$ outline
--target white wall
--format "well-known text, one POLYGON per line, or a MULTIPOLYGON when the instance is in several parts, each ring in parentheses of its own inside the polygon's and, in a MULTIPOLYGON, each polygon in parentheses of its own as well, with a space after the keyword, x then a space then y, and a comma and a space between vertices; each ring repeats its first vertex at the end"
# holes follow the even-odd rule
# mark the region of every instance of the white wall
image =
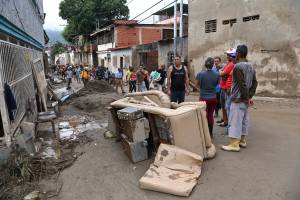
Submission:
POLYGON ((107 49, 114 48, 115 47, 115 43, 108 43, 106 44, 98 45, 97 47, 98 51, 106 51, 107 49))
POLYGON ((111 66, 111 70, 116 71, 120 66, 120 58, 123 57, 123 63, 124 68, 129 68, 127 67, 132 66, 132 49, 122 49, 120 50, 115 50, 111 52, 111 62, 112 62, 111 66), (113 65, 115 64, 113 61, 115 56, 116 59, 117 57, 117 65, 113 65))

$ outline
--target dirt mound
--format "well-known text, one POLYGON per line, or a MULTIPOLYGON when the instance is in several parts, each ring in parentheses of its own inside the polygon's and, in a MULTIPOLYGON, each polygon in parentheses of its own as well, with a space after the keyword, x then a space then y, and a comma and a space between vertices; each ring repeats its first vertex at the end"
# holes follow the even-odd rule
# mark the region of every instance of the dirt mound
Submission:
POLYGON ((97 93, 102 93, 113 92, 114 90, 114 88, 105 81, 103 80, 92 80, 94 81, 89 81, 86 86, 77 93, 80 96, 82 96, 86 94, 97 93))

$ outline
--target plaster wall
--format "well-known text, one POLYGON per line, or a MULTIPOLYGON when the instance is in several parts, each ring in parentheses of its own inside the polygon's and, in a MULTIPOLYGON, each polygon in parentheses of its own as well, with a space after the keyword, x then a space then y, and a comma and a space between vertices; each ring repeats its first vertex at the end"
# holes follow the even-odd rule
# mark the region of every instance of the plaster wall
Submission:
POLYGON ((225 63, 225 57, 223 52, 230 47, 235 47, 240 44, 246 44, 249 49, 249 54, 248 58, 253 64, 256 70, 259 84, 257 92, 273 96, 300 96, 300 66, 299 62, 300 54, 300 25, 299 21, 300 15, 300 0, 228 0, 224 1, 220 0, 213 0, 209 1, 199 0, 189 0, 189 57, 191 73, 195 74, 202 70, 204 61, 208 57, 221 56, 225 63), (205 33, 205 21, 217 19, 217 28, 216 32, 205 33), (243 21, 243 17, 251 16, 260 15, 258 20, 243 21), (223 26, 223 20, 235 19, 238 21, 231 26, 229 24, 223 26))

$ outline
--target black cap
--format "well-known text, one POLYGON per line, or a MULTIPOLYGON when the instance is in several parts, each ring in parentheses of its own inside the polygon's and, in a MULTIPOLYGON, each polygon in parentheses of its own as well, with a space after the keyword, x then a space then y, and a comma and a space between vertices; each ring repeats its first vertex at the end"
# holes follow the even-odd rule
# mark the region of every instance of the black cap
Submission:
POLYGON ((240 45, 238 46, 237 47, 236 52, 239 54, 241 55, 239 56, 246 57, 248 53, 248 47, 245 45, 240 45))

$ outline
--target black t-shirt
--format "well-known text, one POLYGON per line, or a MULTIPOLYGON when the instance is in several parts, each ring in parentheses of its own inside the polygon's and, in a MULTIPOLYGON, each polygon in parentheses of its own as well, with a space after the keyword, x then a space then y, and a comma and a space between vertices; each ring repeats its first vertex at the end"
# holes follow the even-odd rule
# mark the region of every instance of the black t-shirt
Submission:
POLYGON ((163 85, 167 76, 167 72, 165 70, 159 69, 156 71, 161 74, 160 75, 161 79, 157 82, 161 85, 163 85))
POLYGON ((185 84, 186 72, 184 66, 182 66, 180 70, 177 70, 173 65, 173 68, 171 74, 171 90, 174 91, 185 91, 185 84))

